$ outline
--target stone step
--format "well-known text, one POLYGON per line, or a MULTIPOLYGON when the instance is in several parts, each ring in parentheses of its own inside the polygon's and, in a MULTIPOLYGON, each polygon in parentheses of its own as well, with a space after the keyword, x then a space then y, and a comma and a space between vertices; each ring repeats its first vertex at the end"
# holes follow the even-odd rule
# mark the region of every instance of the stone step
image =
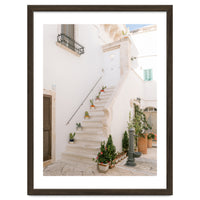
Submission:
POLYGON ((93 109, 88 110, 89 114, 96 113, 96 112, 100 112, 103 113, 101 112, 105 113, 103 112, 104 108, 102 106, 101 108, 97 108, 92 110, 93 109))
POLYGON ((89 128, 87 127, 92 128, 103 128, 103 122, 102 121, 96 122, 98 121, 83 121, 82 123, 82 127, 85 128, 89 128))
POLYGON ((94 110, 93 112, 89 112, 90 116, 90 118, 89 119, 85 119, 83 120, 88 120, 96 118, 96 119, 100 119, 105 118, 104 112, 102 111, 97 111, 95 112, 94 110))
POLYGON ((96 106, 100 106, 104 107, 107 103, 107 100, 106 102, 98 101, 100 102, 95 102, 94 105, 96 106))
POLYGON ((103 132, 102 127, 96 127, 87 126, 83 127, 82 131, 87 132, 93 132, 97 133, 98 132, 102 132, 102 130, 103 132))
POLYGON ((105 117, 101 116, 102 117, 93 117, 95 116, 92 117, 88 119, 84 119, 82 122, 82 123, 93 122, 101 122, 101 123, 106 120, 105 117))
POLYGON ((82 153, 90 155, 92 155, 96 156, 97 154, 100 150, 100 145, 99 147, 95 146, 89 146, 85 145, 81 144, 83 145, 77 144, 71 144, 67 146, 66 151, 67 152, 82 153))
POLYGON ((86 163, 84 162, 88 163, 92 163, 94 162, 93 159, 94 158, 96 157, 94 155, 90 155, 82 153, 71 152, 71 151, 69 152, 64 152, 62 155, 62 160, 65 161, 75 161, 77 164, 78 165, 83 162, 86 163))
POLYGON ((94 104, 95 106, 95 108, 92 108, 90 107, 91 112, 92 111, 102 109, 104 108, 105 104, 94 104))
POLYGON ((90 129, 88 130, 83 128, 81 131, 76 131, 77 134, 86 134, 91 135, 93 134, 96 135, 94 134, 99 135, 103 135, 103 133, 102 129, 90 129))
POLYGON ((79 140, 84 141, 89 141, 87 140, 92 141, 98 141, 96 142, 105 140, 105 138, 103 134, 97 134, 93 133, 95 134, 81 133, 83 134, 76 134, 76 138, 75 138, 78 142, 79 140))
POLYGON ((110 99, 111 95, 103 95, 103 93, 100 97, 101 100, 108 101, 110 99))
POLYGON ((104 137, 76 137, 75 140, 75 144, 81 144, 79 145, 83 144, 88 146, 90 145, 94 145, 98 147, 99 145, 99 148, 102 141, 106 141, 106 138, 104 137))

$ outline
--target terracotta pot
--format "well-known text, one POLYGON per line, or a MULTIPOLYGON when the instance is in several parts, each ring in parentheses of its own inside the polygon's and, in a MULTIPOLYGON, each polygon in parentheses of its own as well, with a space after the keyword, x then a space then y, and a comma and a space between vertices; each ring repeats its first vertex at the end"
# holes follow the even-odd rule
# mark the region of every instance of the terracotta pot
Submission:
POLYGON ((147 135, 149 134, 144 134, 145 137, 140 136, 139 138, 138 136, 138 151, 144 154, 147 154, 147 135))
POLYGON ((147 146, 148 148, 152 148, 152 139, 153 138, 147 140, 147 146))
POLYGON ((106 164, 102 163, 98 163, 97 165, 99 172, 104 173, 106 173, 108 171, 109 167, 109 163, 106 164))

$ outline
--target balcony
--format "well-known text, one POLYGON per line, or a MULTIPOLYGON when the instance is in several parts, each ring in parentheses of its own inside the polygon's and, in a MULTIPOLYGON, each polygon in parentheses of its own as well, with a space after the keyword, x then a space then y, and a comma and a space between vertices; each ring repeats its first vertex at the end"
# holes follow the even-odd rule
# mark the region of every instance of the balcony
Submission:
POLYGON ((58 34, 57 39, 57 43, 61 43, 60 44, 65 46, 66 47, 79 54, 80 55, 84 54, 85 53, 84 49, 85 48, 73 39, 66 35, 62 33, 60 34, 58 34))

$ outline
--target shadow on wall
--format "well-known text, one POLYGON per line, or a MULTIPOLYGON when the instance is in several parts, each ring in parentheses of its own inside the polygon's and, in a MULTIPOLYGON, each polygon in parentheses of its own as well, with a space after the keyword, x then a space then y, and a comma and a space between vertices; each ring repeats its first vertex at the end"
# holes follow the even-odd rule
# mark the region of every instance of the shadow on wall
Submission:
POLYGON ((139 54, 138 48, 137 50, 135 43, 134 45, 134 43, 132 39, 130 40, 132 41, 131 48, 131 55, 130 53, 131 59, 130 57, 131 61, 131 67, 135 69, 139 67, 138 59, 137 58, 139 54))

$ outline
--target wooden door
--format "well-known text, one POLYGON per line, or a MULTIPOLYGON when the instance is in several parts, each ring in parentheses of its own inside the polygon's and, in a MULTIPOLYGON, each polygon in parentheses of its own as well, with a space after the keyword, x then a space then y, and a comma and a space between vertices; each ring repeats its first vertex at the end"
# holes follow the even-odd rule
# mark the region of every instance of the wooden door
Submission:
POLYGON ((52 154, 51 150, 52 142, 52 132, 51 128, 52 116, 52 110, 51 96, 44 95, 43 98, 43 161, 46 161, 51 159, 52 154))

